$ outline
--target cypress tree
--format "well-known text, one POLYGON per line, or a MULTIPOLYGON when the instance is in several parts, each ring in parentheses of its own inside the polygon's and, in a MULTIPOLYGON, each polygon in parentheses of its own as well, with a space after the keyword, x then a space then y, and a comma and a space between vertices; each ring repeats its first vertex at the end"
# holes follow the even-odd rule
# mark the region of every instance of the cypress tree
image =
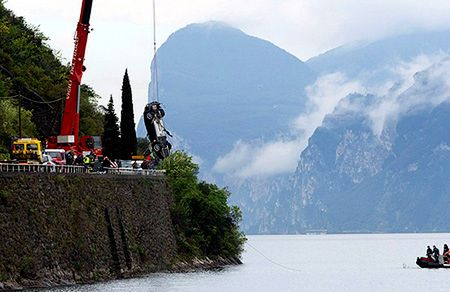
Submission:
POLYGON ((103 154, 109 158, 116 159, 120 157, 120 145, 121 147, 120 132, 118 122, 118 118, 115 112, 114 107, 112 95, 111 94, 110 99, 105 112, 104 119, 104 124, 103 147, 103 154))
POLYGON ((121 159, 131 159, 131 156, 137 154, 137 140, 135 128, 134 118, 132 97, 132 93, 131 89, 130 82, 127 70, 126 70, 124 75, 122 87, 122 100, 121 119, 120 123, 121 141, 121 159))

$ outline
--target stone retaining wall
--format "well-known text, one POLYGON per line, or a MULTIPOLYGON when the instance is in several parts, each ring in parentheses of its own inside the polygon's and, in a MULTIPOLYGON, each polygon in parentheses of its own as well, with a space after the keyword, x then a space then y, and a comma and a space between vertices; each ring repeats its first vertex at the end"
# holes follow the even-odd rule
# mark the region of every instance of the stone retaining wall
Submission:
POLYGON ((170 190, 164 177, 115 176, 80 174, 75 175, 31 173, 27 174, 11 173, 0 173, 0 288, 10 288, 20 286, 45 286, 61 284, 92 282, 147 273, 169 269, 173 266, 176 255, 176 243, 169 211, 171 200, 170 190))

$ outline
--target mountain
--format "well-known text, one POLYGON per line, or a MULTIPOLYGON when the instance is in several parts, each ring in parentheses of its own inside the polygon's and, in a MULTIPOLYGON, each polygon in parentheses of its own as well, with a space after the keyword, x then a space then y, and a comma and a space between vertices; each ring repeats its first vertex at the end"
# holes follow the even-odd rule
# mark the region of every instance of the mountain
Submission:
MULTIPOLYGON (((432 32, 394 37, 363 45, 341 47, 307 61, 308 65, 319 74, 326 74, 337 71, 344 73, 350 81, 361 82, 371 94, 353 94, 348 96, 328 115, 310 138, 307 148, 301 152, 298 166, 295 174, 259 179, 249 179, 242 181, 227 181, 231 191, 236 194, 231 199, 243 209, 243 228, 248 233, 300 233, 310 229, 325 229, 336 232, 380 231, 387 232, 450 230, 444 221, 437 222, 443 215, 443 208, 436 212, 429 206, 430 202, 446 200, 447 184, 443 176, 450 171, 446 164, 445 151, 447 143, 442 128, 429 128, 420 130, 419 126, 431 123, 434 114, 445 112, 447 105, 444 101, 450 91, 447 84, 448 76, 446 55, 450 48, 450 43, 446 37, 447 32, 432 32), (409 117, 405 112, 397 121, 384 120, 384 115, 410 107, 409 117), (438 156, 443 165, 434 164, 420 167, 415 161, 421 157, 425 160, 438 161, 434 149, 440 149, 438 156), (399 164, 409 160, 401 175, 394 175, 399 164), (420 180, 416 173, 433 179, 420 180), (417 219, 411 214, 422 214, 417 219), (440 96, 440 103, 434 100, 440 96), (385 87, 389 90, 379 90, 385 87)), ((438 124, 448 128, 448 121, 441 115, 438 124)))
MULTIPOLYGON (((449 61, 441 58, 450 50, 450 45, 445 32, 432 32, 398 36, 372 43, 341 47, 311 59, 304 63, 283 50, 266 41, 249 36, 238 30, 221 23, 210 22, 190 25, 174 33, 158 51, 158 63, 160 98, 166 109, 166 126, 177 136, 171 141, 198 157, 203 172, 228 187, 232 193, 231 201, 239 206, 243 213, 242 229, 248 233, 295 233, 324 228, 334 232, 366 232, 441 231, 450 229, 443 218, 449 186, 444 178, 450 167, 447 162, 450 144, 444 133, 449 125, 447 95, 450 91, 447 85, 449 61), (344 98, 325 118, 309 139, 307 147, 299 153, 297 170, 293 173, 258 177, 239 177, 234 173, 216 174, 210 169, 218 157, 240 157, 224 155, 233 150, 237 151, 251 145, 274 141, 289 134, 289 124, 303 112, 308 101, 304 88, 319 76, 338 71, 344 73, 350 81, 355 80, 376 89, 383 86, 391 90, 366 90, 364 94, 354 93, 344 98), (422 55, 430 59, 419 66, 413 65, 401 77, 395 67, 404 63, 413 62, 422 55), (245 147, 232 147, 242 140, 245 147)), ((146 135, 141 123, 138 134, 146 135)), ((333 94, 333 89, 326 89, 327 94, 333 94)))
POLYGON ((309 140, 308 146, 301 154, 297 169, 292 178, 291 190, 281 194, 273 193, 262 199, 278 203, 265 212, 272 215, 271 226, 265 228, 274 232, 303 232, 309 229, 327 229, 332 232, 425 232, 450 230, 450 223, 447 219, 447 208, 450 201, 450 182, 447 177, 450 172, 450 137, 447 132, 450 125, 450 87, 447 80, 450 76, 450 60, 446 59, 434 65, 425 71, 415 74, 415 83, 397 96, 380 96, 353 94, 342 100, 332 113, 328 115, 309 140), (386 116, 382 133, 374 132, 372 113, 381 109, 385 103, 394 101, 402 107, 396 112, 386 116), (286 206, 281 217, 273 217, 280 206, 286 206))
MULTIPOLYGON (((160 99, 166 110, 166 126, 182 140, 185 148, 189 148, 191 153, 201 158, 205 164, 211 166, 218 157, 228 152, 237 140, 269 139, 282 132, 286 126, 303 108, 305 101, 304 87, 316 78, 315 73, 296 57, 268 42, 248 35, 241 31, 219 22, 208 22, 200 24, 192 24, 172 34, 158 51, 158 72, 160 99)), ((138 130, 138 136, 145 136, 145 129, 141 120, 138 130)))
POLYGON ((399 61, 410 62, 419 55, 429 55, 441 54, 450 52, 450 47, 449 30, 439 31, 423 32, 397 36, 392 37, 369 43, 356 43, 339 47, 312 58, 307 61, 307 65, 319 74, 326 74, 334 72, 341 72, 352 78, 372 72, 376 72, 377 78, 385 80, 393 77, 389 75, 385 76, 386 68, 392 66, 399 61))

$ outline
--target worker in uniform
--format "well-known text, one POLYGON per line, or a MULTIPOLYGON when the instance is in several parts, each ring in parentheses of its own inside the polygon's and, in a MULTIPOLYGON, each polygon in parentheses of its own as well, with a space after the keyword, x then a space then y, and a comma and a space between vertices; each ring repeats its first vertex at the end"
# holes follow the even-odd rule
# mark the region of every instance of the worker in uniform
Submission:
POLYGON ((85 168, 85 169, 89 169, 91 164, 91 157, 88 155, 86 155, 83 159, 83 164, 85 168))

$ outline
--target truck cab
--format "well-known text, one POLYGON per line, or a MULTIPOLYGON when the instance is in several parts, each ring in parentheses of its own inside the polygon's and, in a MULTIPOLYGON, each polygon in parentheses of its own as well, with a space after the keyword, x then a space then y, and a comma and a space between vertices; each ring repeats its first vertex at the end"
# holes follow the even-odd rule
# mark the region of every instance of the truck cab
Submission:
POLYGON ((17 160, 20 162, 33 162, 42 163, 42 148, 41 141, 35 138, 20 138, 13 141, 12 145, 12 149, 11 153, 12 159, 17 160))

